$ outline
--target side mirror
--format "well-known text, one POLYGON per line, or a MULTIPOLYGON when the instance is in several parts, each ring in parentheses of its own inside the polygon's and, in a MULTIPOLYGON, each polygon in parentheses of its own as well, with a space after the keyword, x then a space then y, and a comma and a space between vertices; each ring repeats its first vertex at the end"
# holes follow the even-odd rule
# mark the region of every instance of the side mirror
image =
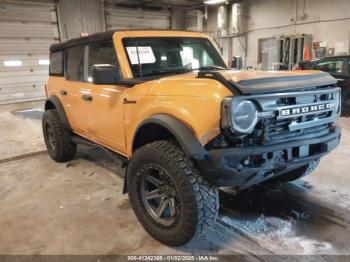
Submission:
POLYGON ((96 64, 92 66, 92 82, 95 84, 104 85, 113 84, 117 84, 121 79, 120 73, 117 67, 109 64, 96 64))

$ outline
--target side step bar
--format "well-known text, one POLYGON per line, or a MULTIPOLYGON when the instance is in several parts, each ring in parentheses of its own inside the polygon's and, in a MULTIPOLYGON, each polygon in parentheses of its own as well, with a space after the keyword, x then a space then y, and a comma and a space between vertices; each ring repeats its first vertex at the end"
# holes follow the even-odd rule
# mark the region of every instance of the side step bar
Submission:
POLYGON ((77 135, 73 135, 71 141, 77 144, 82 144, 101 149, 105 152, 113 159, 117 158, 118 160, 122 162, 122 167, 123 167, 127 166, 128 162, 128 159, 124 156, 109 149, 103 146, 93 142, 89 140, 77 135))

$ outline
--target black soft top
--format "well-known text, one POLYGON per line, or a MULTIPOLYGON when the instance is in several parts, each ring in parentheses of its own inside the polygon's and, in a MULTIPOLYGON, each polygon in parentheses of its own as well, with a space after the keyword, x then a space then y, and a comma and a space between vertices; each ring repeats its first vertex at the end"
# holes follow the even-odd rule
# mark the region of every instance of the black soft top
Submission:
POLYGON ((95 42, 107 41, 112 40, 112 38, 113 34, 117 31, 113 30, 115 31, 110 31, 98 33, 93 34, 85 37, 75 38, 62 43, 56 43, 51 45, 50 48, 50 52, 53 52, 62 50, 66 48, 76 46, 76 45, 87 44, 95 42))
MULTIPOLYGON (((127 29, 123 30, 113 30, 105 32, 97 33, 84 37, 82 37, 71 39, 62 43, 56 43, 51 45, 50 48, 50 52, 54 52, 63 50, 63 49, 79 45, 92 43, 97 42, 108 41, 112 40, 113 35, 115 32, 136 31, 169 31, 169 30, 161 29, 127 29)), ((184 31, 175 30, 171 30, 172 31, 177 31, 182 32, 184 31)), ((190 32, 192 31, 187 31, 190 32)))

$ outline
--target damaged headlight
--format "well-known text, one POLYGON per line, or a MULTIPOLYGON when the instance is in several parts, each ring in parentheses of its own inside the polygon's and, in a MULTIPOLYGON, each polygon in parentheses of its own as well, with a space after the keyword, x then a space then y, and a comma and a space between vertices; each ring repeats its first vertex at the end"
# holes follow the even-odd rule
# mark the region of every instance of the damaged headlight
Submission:
POLYGON ((255 127, 258 120, 258 110, 254 102, 247 100, 239 101, 232 98, 225 98, 223 102, 222 109, 222 113, 221 126, 224 128, 230 128, 231 131, 235 133, 249 134, 252 133, 255 127))

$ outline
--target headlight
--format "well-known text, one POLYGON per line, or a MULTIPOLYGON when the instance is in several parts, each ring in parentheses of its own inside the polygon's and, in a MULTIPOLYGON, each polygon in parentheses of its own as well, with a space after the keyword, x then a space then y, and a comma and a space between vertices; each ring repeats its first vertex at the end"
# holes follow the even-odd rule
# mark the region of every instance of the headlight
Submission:
POLYGON ((223 105, 222 116, 222 127, 226 127, 230 128, 232 132, 236 132, 246 134, 252 133, 258 120, 258 112, 257 108, 253 102, 248 100, 241 101, 237 101, 231 98, 225 98, 223 105))

